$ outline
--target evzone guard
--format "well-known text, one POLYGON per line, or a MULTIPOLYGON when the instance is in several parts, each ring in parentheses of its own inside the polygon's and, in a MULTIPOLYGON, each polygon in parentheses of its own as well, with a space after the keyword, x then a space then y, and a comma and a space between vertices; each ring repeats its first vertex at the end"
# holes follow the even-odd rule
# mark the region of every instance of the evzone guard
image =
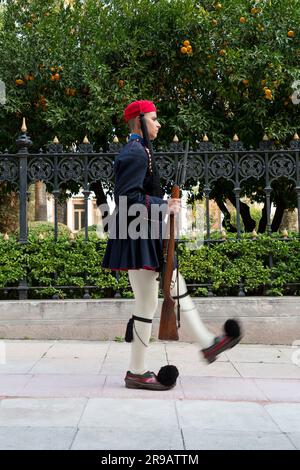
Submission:
MULTIPOLYGON (((149 370, 146 363, 146 355, 149 345, 153 318, 158 305, 159 281, 158 276, 163 266, 162 218, 158 216, 156 222, 151 219, 153 204, 166 209, 168 213, 178 214, 181 209, 181 201, 177 198, 163 199, 159 173, 153 154, 146 145, 147 140, 142 131, 142 118, 149 138, 152 142, 157 136, 161 126, 157 117, 157 109, 152 101, 141 100, 130 103, 124 111, 124 117, 129 126, 130 134, 129 140, 116 158, 114 167, 115 175, 114 196, 117 214, 114 235, 109 237, 102 267, 115 271, 127 271, 135 300, 135 304, 133 314, 127 325, 125 340, 131 343, 131 355, 129 367, 125 377, 125 384, 127 388, 158 390, 168 390, 175 386, 179 370, 173 365, 167 365, 161 368, 157 374, 149 370), (141 205, 148 215, 145 221, 147 237, 132 235, 129 229, 126 236, 119 237, 121 221, 118 212, 120 202, 125 196, 128 209, 135 204, 141 205), (154 223, 158 224, 159 236, 152 237, 153 231, 149 226, 154 223)), ((237 344, 241 338, 240 327, 235 320, 227 320, 223 327, 224 333, 216 337, 203 323, 192 299, 188 294, 185 281, 174 263, 171 295, 175 298, 179 293, 182 319, 199 345, 202 354, 209 364, 213 362, 220 353, 237 344)), ((129 215, 127 219, 127 230, 133 217, 129 215)))

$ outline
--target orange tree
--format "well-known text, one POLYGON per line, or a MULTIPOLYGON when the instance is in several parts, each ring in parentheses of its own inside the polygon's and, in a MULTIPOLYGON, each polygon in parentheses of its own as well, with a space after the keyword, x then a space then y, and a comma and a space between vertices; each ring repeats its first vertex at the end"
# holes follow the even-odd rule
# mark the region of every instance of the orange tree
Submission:
MULTIPOLYGON (((123 107, 133 99, 145 98, 152 99, 158 104, 160 119, 164 125, 160 137, 161 142, 170 140, 176 132, 180 137, 201 138, 205 131, 217 145, 225 144, 236 132, 247 145, 256 146, 264 134, 285 144, 298 129, 300 107, 292 101, 293 85, 300 77, 300 0, 226 0, 222 1, 168 0, 98 0, 48 0, 12 0, 5 4, 0 25, 0 78, 5 82, 7 90, 7 103, 0 107, 0 132, 2 145, 11 146, 23 115, 27 116, 28 126, 37 148, 57 134, 61 142, 70 143, 82 139, 86 133, 95 144, 104 146, 114 133, 125 139, 126 131, 122 118, 123 107)), ((287 204, 293 206, 292 189, 287 204)))

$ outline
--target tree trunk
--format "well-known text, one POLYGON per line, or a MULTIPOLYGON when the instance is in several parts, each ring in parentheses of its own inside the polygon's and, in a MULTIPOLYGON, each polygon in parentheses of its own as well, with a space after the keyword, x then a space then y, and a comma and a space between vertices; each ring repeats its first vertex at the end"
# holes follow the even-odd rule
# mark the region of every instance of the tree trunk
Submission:
POLYGON ((58 203, 57 210, 58 223, 63 223, 61 224, 67 225, 67 203, 65 202, 61 202, 63 203, 58 203))
MULTIPOLYGON (((251 232, 255 229, 256 223, 251 217, 250 208, 247 204, 241 201, 240 202, 240 215, 242 219, 244 226, 245 233, 246 232, 251 232)), ((232 195, 231 194, 228 198, 230 201, 234 206, 236 209, 236 198, 232 195)))
POLYGON ((280 225, 279 230, 283 230, 286 229, 290 231, 294 231, 296 232, 298 231, 297 216, 297 212, 294 208, 294 210, 289 209, 285 209, 282 220, 280 225))
POLYGON ((35 221, 47 221, 47 199, 46 188, 45 184, 41 181, 37 181, 36 183, 35 181, 35 221))
POLYGON ((230 223, 231 215, 229 211, 223 201, 224 200, 217 200, 216 198, 216 202, 219 208, 223 214, 224 216, 224 218, 222 222, 222 225, 227 231, 232 233, 237 232, 237 229, 230 223))
POLYGON ((259 222, 258 231, 258 233, 264 233, 266 231, 267 221, 267 212, 266 203, 265 203, 262 210, 262 214, 261 218, 259 222))
POLYGON ((14 232, 18 229, 19 225, 19 203, 17 194, 15 192, 7 193, 6 190, 6 184, 2 183, 0 186, 0 233, 10 233, 14 232))
POLYGON ((272 221, 271 228, 272 232, 276 232, 278 231, 283 217, 284 211, 286 209, 286 205, 282 199, 276 201, 276 210, 272 221))

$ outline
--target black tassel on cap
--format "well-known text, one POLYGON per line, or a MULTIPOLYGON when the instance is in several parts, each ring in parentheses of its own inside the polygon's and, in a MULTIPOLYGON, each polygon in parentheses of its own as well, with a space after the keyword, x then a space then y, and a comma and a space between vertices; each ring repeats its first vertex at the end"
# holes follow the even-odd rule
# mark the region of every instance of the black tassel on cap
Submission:
POLYGON ((179 374, 177 367, 173 365, 168 365, 161 367, 157 375, 157 378, 160 383, 166 386, 172 386, 176 384, 176 381, 179 374))
POLYGON ((132 342, 133 338, 133 325, 134 319, 132 318, 130 318, 127 324, 125 336, 125 341, 129 343, 132 342))

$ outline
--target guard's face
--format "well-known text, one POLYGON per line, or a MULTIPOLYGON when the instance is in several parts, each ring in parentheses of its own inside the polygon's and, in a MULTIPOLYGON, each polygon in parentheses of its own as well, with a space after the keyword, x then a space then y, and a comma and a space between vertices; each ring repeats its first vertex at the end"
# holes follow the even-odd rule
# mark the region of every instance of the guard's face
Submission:
POLYGON ((150 140, 154 140, 157 136, 158 132, 161 127, 160 123, 158 121, 156 112, 148 112, 150 113, 145 113, 145 118, 147 126, 147 128, 150 140))

